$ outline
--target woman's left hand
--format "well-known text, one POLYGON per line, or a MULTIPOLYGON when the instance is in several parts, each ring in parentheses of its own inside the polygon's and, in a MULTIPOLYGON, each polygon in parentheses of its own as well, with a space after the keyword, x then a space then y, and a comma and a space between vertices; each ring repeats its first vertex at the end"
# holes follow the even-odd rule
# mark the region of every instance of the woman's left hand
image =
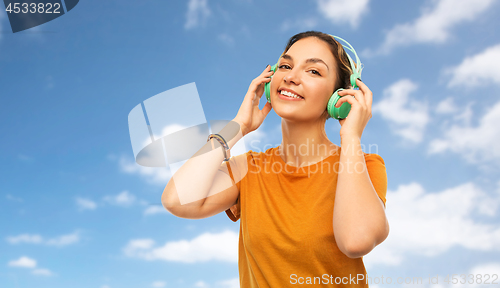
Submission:
POLYGON ((335 107, 340 107, 345 102, 351 103, 351 109, 347 117, 344 119, 338 120, 341 126, 340 133, 341 138, 345 136, 352 136, 361 138, 361 136, 369 120, 372 116, 371 110, 372 104, 372 91, 362 82, 358 78, 356 83, 360 90, 348 89, 343 90, 337 93, 340 97, 335 107))

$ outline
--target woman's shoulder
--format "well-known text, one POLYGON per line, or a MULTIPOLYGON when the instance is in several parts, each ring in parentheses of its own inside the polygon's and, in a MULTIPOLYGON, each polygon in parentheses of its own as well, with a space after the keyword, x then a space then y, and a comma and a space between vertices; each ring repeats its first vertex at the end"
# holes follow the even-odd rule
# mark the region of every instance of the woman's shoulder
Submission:
POLYGON ((237 155, 231 158, 236 162, 242 164, 240 163, 257 162, 261 162, 265 160, 270 161, 270 160, 275 152, 276 147, 272 147, 264 151, 258 151, 250 150, 244 153, 237 155))
POLYGON ((379 154, 375 153, 367 153, 363 152, 364 154, 365 160, 369 160, 382 162, 384 165, 384 159, 379 154))
POLYGON ((276 154, 276 149, 279 147, 272 147, 270 148, 265 149, 267 150, 261 151, 263 150, 259 151, 250 150, 245 153, 245 155, 252 157, 267 157, 272 156, 275 152, 276 154))

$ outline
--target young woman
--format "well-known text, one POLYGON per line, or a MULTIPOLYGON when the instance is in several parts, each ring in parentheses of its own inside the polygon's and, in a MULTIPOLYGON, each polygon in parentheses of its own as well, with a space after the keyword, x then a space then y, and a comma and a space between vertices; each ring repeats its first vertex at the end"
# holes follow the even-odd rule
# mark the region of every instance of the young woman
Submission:
MULTIPOLYGON (((348 57, 341 44, 330 35, 314 31, 308 31, 292 36, 277 64, 276 72, 272 72, 269 65, 251 84, 234 120, 218 133, 226 141, 229 149, 243 136, 257 129, 272 108, 281 117, 282 141, 280 145, 262 152, 249 151, 220 164, 224 157, 219 149, 214 149, 200 157, 193 157, 182 166, 167 185, 162 197, 163 206, 178 217, 195 219, 209 217, 225 210, 231 221, 240 220, 239 251, 240 287, 286 287, 303 284, 342 287, 368 287, 367 274, 361 258, 388 237, 389 227, 385 212, 387 179, 384 161, 379 155, 363 153, 360 142, 364 128, 371 117, 372 93, 360 79, 355 80, 359 90, 351 89, 350 76, 353 72, 348 57), (341 96, 335 106, 339 107, 346 102, 352 106, 347 118, 340 120, 340 147, 331 142, 325 132, 325 122, 330 116, 326 108, 332 93, 341 87, 346 89, 337 93, 341 96), (270 102, 259 110, 259 101, 269 81, 270 102), (181 206, 184 193, 196 194, 195 200, 181 206), (192 175, 200 175, 194 185, 192 175)), ((218 139, 213 138, 199 151, 221 146, 218 139)))

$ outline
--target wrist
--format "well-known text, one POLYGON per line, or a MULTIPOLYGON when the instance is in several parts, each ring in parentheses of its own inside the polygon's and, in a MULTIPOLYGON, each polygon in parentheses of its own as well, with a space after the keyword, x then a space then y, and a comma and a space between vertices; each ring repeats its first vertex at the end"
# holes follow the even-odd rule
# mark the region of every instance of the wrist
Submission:
POLYGON ((354 142, 361 142, 361 137, 359 135, 351 134, 344 134, 346 135, 341 135, 341 142, 351 143, 354 142))
POLYGON ((239 126, 239 128, 243 137, 244 136, 247 134, 247 129, 245 125, 240 121, 235 118, 232 121, 238 124, 239 126))
POLYGON ((341 138, 341 141, 342 155, 349 156, 362 156, 363 154, 362 147, 360 139, 360 137, 356 135, 345 135, 345 136, 341 138))

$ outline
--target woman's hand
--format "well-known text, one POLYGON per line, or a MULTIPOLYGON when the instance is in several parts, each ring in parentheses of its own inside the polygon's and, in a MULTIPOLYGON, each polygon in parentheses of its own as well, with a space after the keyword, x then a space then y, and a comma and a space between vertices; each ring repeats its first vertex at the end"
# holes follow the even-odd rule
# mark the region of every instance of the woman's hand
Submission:
POLYGON ((345 119, 339 120, 341 126, 340 133, 341 138, 345 136, 352 136, 361 138, 362 133, 365 128, 367 123, 372 116, 371 110, 372 104, 372 93, 368 87, 357 78, 356 82, 360 90, 348 89, 337 92, 340 97, 335 107, 340 107, 345 102, 351 103, 351 109, 348 115, 345 119))
POLYGON ((256 78, 252 81, 236 116, 233 120, 240 125, 243 136, 257 129, 262 123, 265 118, 272 108, 271 103, 267 102, 261 111, 259 105, 260 100, 264 92, 264 84, 272 80, 269 77, 274 74, 270 69, 270 65, 268 65, 264 71, 256 78))

